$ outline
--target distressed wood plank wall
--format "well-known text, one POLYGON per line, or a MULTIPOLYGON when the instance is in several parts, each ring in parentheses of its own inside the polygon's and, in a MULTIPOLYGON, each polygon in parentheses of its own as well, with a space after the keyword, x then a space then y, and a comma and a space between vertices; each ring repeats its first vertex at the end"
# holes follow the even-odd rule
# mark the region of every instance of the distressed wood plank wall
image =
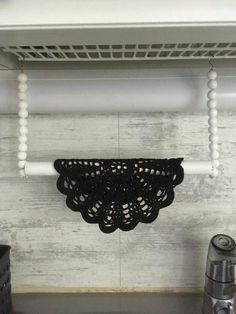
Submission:
MULTIPOLYGON (((108 235, 100 232, 97 225, 90 225, 81 220, 80 214, 70 211, 65 205, 65 198, 56 189, 56 177, 42 177, 18 178, 16 164, 17 142, 17 117, 13 115, 0 115, 0 242, 12 245, 12 278, 13 288, 15 292, 32 291, 55 291, 93 289, 123 290, 132 289, 148 290, 153 289, 200 288, 203 284, 206 253, 209 240, 215 233, 227 233, 236 238, 236 113, 221 113, 219 119, 219 128, 222 169, 219 177, 213 180, 205 176, 186 176, 184 182, 176 188, 176 197, 173 205, 161 210, 159 218, 152 224, 140 224, 131 232, 115 232, 108 235)), ((207 125, 207 117, 203 114, 178 114, 148 114, 72 115, 33 115, 29 121, 29 159, 33 161, 44 161, 53 160, 59 157, 104 158, 155 157, 159 158, 183 156, 187 159, 204 159, 208 158, 207 125)))

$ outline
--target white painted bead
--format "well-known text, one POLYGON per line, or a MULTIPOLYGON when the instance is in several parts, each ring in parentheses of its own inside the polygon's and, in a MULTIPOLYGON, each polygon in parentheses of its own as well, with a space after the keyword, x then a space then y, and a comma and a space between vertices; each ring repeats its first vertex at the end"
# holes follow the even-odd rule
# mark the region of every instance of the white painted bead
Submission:
POLYGON ((211 142, 209 146, 210 151, 214 151, 218 150, 218 143, 216 142, 211 142))
POLYGON ((20 169, 19 174, 20 172, 20 176, 25 177, 26 176, 25 171, 24 169, 20 169))
POLYGON ((19 91, 24 92, 26 91, 28 87, 26 83, 19 83, 18 86, 19 91))
POLYGON ((22 169, 23 168, 25 167, 26 161, 25 160, 22 160, 18 161, 18 168, 22 169))
POLYGON ((18 152, 17 156, 19 160, 26 160, 27 156, 28 155, 24 152, 18 152))
POLYGON ((211 142, 210 142, 208 146, 210 151, 210 152, 217 151, 219 150, 218 141, 215 142, 215 141, 211 142))
POLYGON ((210 156, 213 161, 214 158, 214 160, 219 158, 219 152, 218 151, 214 151, 210 153, 210 156))
POLYGON ((18 98, 21 100, 25 100, 27 98, 27 94, 25 92, 21 92, 21 90, 18 94, 18 98))
POLYGON ((21 126, 25 126, 29 123, 28 122, 26 118, 20 118, 19 121, 19 125, 21 126))
POLYGON ((217 134, 213 134, 209 135, 209 141, 212 142, 218 142, 219 140, 219 138, 217 134))
POLYGON ((211 81, 208 81, 208 87, 211 89, 215 89, 217 86, 217 81, 213 80, 209 80, 211 81))
POLYGON ((208 114, 211 118, 215 118, 217 115, 217 109, 213 108, 214 109, 209 109, 208 112, 208 114))
POLYGON ((207 75, 208 79, 213 80, 215 80, 217 77, 217 72, 213 70, 210 70, 207 75))
POLYGON ((216 135, 218 132, 218 128, 215 126, 211 126, 208 128, 208 132, 211 134, 216 135))
POLYGON ((218 166, 219 168, 219 163, 220 165, 219 160, 215 159, 217 160, 212 160, 212 162, 211 162, 213 167, 217 168, 218 166))
POLYGON ((28 117, 28 111, 27 110, 23 110, 23 109, 19 111, 18 114, 20 118, 24 118, 28 117))
POLYGON ((20 73, 18 76, 18 80, 23 83, 25 83, 26 82, 28 78, 26 74, 24 73, 20 73))
POLYGON ((19 130, 20 134, 23 135, 27 134, 28 132, 28 128, 25 126, 21 126, 19 130))
POLYGON ((28 148, 26 144, 24 143, 20 143, 18 147, 18 150, 24 152, 26 152, 28 148))
POLYGON ((214 177, 218 176, 219 172, 217 168, 213 168, 211 172, 211 176, 214 177))
POLYGON ((208 121, 209 126, 212 127, 216 127, 218 123, 218 122, 217 118, 209 118, 208 121))
POLYGON ((207 102, 207 107, 210 109, 212 109, 216 107, 217 106, 217 102, 214 100, 212 99, 207 102))
POLYGON ((20 109, 27 109, 28 105, 26 101, 22 101, 22 99, 19 103, 19 105, 18 105, 20 109))
POLYGON ((210 90, 207 95, 208 99, 215 99, 216 97, 216 91, 214 90, 210 90))
POLYGON ((19 143, 26 143, 27 141, 27 137, 24 135, 20 135, 18 138, 19 143))

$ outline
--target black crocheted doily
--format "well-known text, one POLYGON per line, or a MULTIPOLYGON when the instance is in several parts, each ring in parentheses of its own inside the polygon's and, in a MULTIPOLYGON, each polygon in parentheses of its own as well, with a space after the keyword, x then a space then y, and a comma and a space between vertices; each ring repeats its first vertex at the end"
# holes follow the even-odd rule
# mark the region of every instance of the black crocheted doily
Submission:
POLYGON ((106 233, 112 232, 119 228, 125 231, 133 229, 139 222, 146 223, 152 223, 157 217, 160 209, 171 204, 174 198, 174 187, 182 182, 184 175, 183 169, 181 165, 182 158, 175 159, 92 159, 88 160, 70 159, 56 159, 53 166, 60 175, 57 182, 57 186, 59 191, 67 196, 66 203, 69 208, 75 211, 79 211, 86 222, 91 223, 98 223, 101 230, 106 233))

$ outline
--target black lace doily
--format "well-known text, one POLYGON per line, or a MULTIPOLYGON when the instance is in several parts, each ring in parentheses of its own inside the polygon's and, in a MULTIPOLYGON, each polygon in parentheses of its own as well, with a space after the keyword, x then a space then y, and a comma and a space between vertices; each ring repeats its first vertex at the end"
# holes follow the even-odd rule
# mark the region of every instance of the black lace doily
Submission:
POLYGON ((157 217, 160 209, 171 204, 174 198, 174 187, 182 182, 184 175, 183 169, 181 165, 182 158, 175 159, 92 159, 88 160, 70 159, 59 159, 55 160, 54 165, 56 171, 60 174, 57 183, 58 190, 67 196, 66 203, 69 208, 75 211, 79 211, 86 222, 91 223, 98 223, 101 230, 106 233, 112 232, 119 228, 125 231, 133 229, 139 222, 146 223, 152 223, 157 217))

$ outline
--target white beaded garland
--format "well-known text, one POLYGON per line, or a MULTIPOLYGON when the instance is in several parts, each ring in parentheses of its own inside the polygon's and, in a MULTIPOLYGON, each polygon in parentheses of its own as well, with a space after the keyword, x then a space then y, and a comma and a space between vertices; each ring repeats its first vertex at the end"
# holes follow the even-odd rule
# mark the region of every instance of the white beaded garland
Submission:
POLYGON ((23 168, 19 170, 20 176, 24 177, 25 176, 26 176, 24 168, 23 168))
POLYGON ((26 152, 20 151, 19 151, 17 155, 18 159, 21 160, 26 160, 27 155, 26 152))
POLYGON ((22 92, 26 92, 27 88, 27 84, 25 83, 19 83, 18 86, 19 91, 22 92))
POLYGON ((209 123, 210 127, 216 127, 218 122, 217 118, 209 118, 208 121, 208 125, 209 123))
POLYGON ((27 81, 27 75, 24 73, 20 73, 18 76, 18 81, 22 83, 28 82, 27 81))
POLYGON ((27 109, 28 105, 26 101, 22 100, 19 102, 19 108, 22 109, 27 109))
POLYGON ((214 177, 218 176, 219 172, 219 170, 215 167, 212 168, 211 176, 214 177))
POLYGON ((219 152, 214 150, 212 151, 211 151, 210 155, 213 160, 214 158, 214 160, 219 158, 219 152))
POLYGON ((28 128, 25 126, 21 126, 19 130, 19 131, 21 135, 25 135, 28 134, 28 128))
POLYGON ((19 160, 18 163, 18 167, 20 168, 24 168, 26 163, 26 161, 24 160, 19 160))
POLYGON ((18 150, 22 152, 26 152, 28 148, 27 146, 28 145, 24 143, 20 143, 18 147, 18 150))
POLYGON ((27 137, 24 135, 20 135, 18 138, 19 143, 26 143, 27 141, 27 137))
POLYGON ((219 160, 215 159, 216 160, 212 160, 212 164, 213 168, 215 168, 219 167, 219 160))
POLYGON ((208 132, 211 134, 216 135, 218 133, 218 129, 217 126, 211 126, 208 128, 208 132))
POLYGON ((210 109, 212 109, 216 108, 217 104, 215 100, 214 99, 210 99, 207 103, 207 107, 210 109))
POLYGON ((214 90, 210 90, 207 95, 208 99, 212 99, 212 100, 216 98, 216 91, 214 90))
POLYGON ((20 109, 22 110, 19 110, 18 114, 20 118, 27 118, 28 116, 28 111, 24 109, 20 109))
POLYGON ((214 107, 214 109, 209 109, 208 114, 211 118, 215 118, 217 115, 217 111, 214 107))
POLYGON ((217 81, 215 80, 212 80, 208 81, 208 87, 211 89, 215 89, 217 86, 217 81))
POLYGON ((207 75, 208 79, 211 80, 215 80, 217 77, 217 72, 213 70, 210 70, 207 75))
POLYGON ((210 151, 214 151, 218 150, 218 143, 217 142, 213 142, 209 144, 210 151))
POLYGON ((211 177, 216 177, 219 173, 218 169, 219 165, 219 160, 218 142, 219 138, 217 134, 218 133, 217 120, 217 115, 218 113, 216 107, 217 107, 217 103, 215 99, 216 98, 216 94, 215 90, 217 86, 217 82, 216 80, 217 76, 217 72, 212 69, 208 72, 207 76, 208 78, 208 87, 210 90, 207 95, 208 99, 207 105, 208 109, 208 121, 209 129, 208 127, 209 137, 209 145, 211 164, 212 166, 211 177))
POLYGON ((19 91, 18 94, 18 98, 21 100, 25 100, 27 97, 28 96, 24 93, 26 92, 23 92, 19 91))
POLYGON ((219 138, 217 134, 210 134, 209 137, 209 141, 212 142, 218 142, 219 138))
POLYGON ((19 118, 19 132, 18 143, 19 141, 18 150, 18 155, 17 153, 18 161, 18 167, 20 170, 20 174, 21 176, 25 176, 25 170, 24 170, 26 162, 27 157, 27 153, 28 147, 26 143, 27 143, 27 132, 28 134, 27 121, 28 113, 27 108, 28 106, 26 101, 27 95, 26 96, 27 86, 27 75, 24 73, 20 73, 18 76, 18 91, 19 105, 18 103, 19 110, 18 114, 19 118))
POLYGON ((23 118, 20 118, 19 121, 19 125, 22 126, 27 126, 28 122, 27 119, 23 118))

